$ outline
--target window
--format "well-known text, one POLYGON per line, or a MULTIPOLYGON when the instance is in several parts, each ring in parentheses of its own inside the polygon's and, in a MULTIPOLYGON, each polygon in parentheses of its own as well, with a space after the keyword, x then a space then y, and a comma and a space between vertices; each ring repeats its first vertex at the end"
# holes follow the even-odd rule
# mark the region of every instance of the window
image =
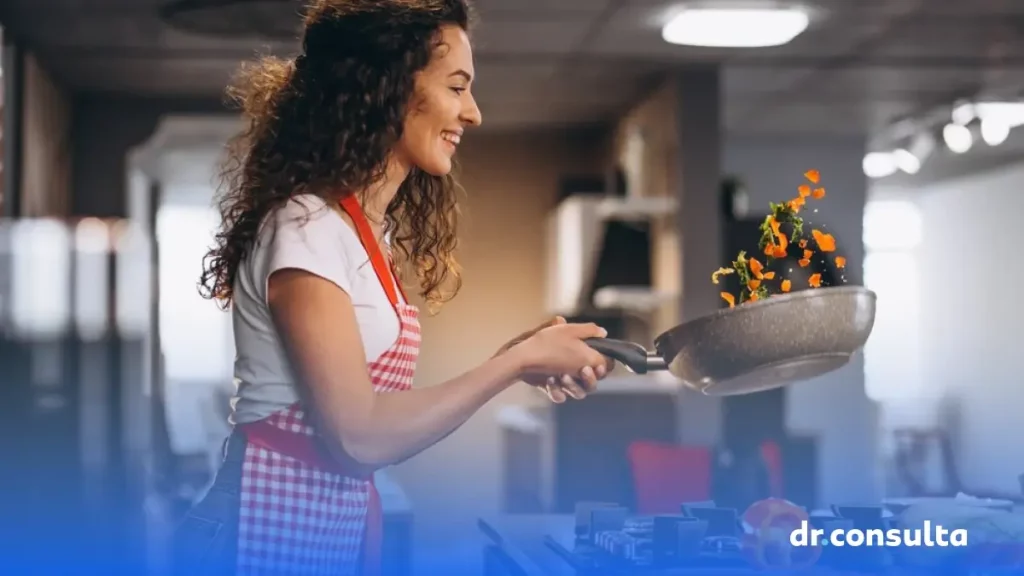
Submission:
POLYGON ((72 284, 70 263, 72 244, 68 227, 62 221, 47 219, 16 220, 10 227, 11 252, 13 256, 11 307, 13 322, 16 331, 26 337, 47 339, 56 338, 65 333, 69 327, 71 299, 70 288, 72 284))
POLYGON ((157 217, 157 235, 159 242, 160 336, 165 359, 166 376, 169 380, 186 381, 230 381, 234 356, 230 315, 199 295, 197 285, 202 269, 202 259, 213 242, 219 216, 215 210, 206 206, 166 205, 160 207, 157 217))
POLYGON ((885 200, 870 203, 866 206, 864 220, 864 240, 866 251, 864 269, 865 285, 878 295, 875 328, 865 348, 865 383, 867 396, 877 401, 895 400, 921 397, 925 390, 923 382, 920 343, 920 308, 919 299, 921 280, 917 249, 921 243, 923 234, 922 218, 916 205, 906 201, 885 200))

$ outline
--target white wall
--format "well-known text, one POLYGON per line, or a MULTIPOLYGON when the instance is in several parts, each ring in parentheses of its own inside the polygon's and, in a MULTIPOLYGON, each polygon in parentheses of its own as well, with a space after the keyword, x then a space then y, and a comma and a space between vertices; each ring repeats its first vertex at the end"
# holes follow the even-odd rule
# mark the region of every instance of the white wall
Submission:
POLYGON ((934 395, 947 395, 957 407, 954 437, 960 474, 967 488, 1019 492, 1016 476, 1024 471, 1024 444, 1016 440, 1024 434, 1024 393, 1020 373, 1021 338, 1019 330, 1024 317, 1017 295, 1024 282, 1024 267, 1019 262, 1018 248, 1024 241, 1021 217, 1024 213, 1024 194, 1020 193, 1024 177, 1024 163, 965 178, 941 182, 915 190, 877 187, 880 194, 910 194, 922 212, 923 240, 919 253, 921 321, 921 353, 924 360, 922 375, 934 395))
MULTIPOLYGON (((803 215, 812 222, 822 224, 836 236, 839 252, 847 257, 847 280, 853 284, 861 283, 863 259, 863 216, 867 187, 861 166, 865 145, 861 140, 816 138, 812 139, 779 138, 747 139, 732 137, 727 139, 724 149, 724 172, 740 176, 745 181, 750 198, 750 211, 755 214, 767 213, 769 202, 785 200, 796 195, 797 186, 803 183, 803 173, 810 169, 818 169, 828 193, 825 199, 814 202, 803 215)), ((817 434, 819 438, 819 500, 824 504, 873 501, 879 496, 881 487, 877 451, 877 406, 865 394, 863 360, 858 355, 851 364, 837 372, 790 388, 787 395, 787 426, 795 433, 817 434)))

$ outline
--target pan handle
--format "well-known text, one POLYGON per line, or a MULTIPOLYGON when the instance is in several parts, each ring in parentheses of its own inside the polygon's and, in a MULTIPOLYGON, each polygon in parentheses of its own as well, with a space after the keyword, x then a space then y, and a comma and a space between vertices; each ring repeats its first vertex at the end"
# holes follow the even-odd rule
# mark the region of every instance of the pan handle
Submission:
POLYGON ((655 354, 650 353, 642 345, 622 340, 607 338, 591 338, 583 341, 590 347, 604 355, 617 361, 636 374, 645 374, 651 370, 666 370, 665 361, 655 354))

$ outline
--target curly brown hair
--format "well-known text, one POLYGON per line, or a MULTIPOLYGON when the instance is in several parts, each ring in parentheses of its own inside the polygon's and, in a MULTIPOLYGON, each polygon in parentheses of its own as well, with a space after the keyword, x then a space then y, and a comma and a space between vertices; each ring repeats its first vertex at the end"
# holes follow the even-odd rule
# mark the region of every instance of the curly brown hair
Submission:
MULTIPOLYGON (((404 120, 414 94, 415 74, 427 68, 444 26, 456 25, 469 32, 472 16, 468 0, 313 0, 305 15, 301 54, 291 60, 269 57, 244 65, 227 93, 241 109, 247 128, 229 144, 219 205, 222 223, 215 245, 204 258, 200 294, 229 307, 239 266, 252 249, 260 227, 270 213, 298 194, 314 193, 330 203, 353 191, 363 190, 383 179, 391 151, 402 136, 404 120)), ((434 176, 414 167, 385 212, 384 228, 390 235, 397 266, 414 266, 421 294, 433 312, 456 295, 462 283, 454 253, 457 246, 458 187, 452 175, 434 176)))

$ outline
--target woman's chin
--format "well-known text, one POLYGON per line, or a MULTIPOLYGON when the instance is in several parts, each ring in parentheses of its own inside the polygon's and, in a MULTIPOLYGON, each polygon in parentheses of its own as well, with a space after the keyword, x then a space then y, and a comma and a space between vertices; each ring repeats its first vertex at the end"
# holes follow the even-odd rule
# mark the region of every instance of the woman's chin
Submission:
POLYGON ((453 170, 453 164, 452 159, 446 156, 442 158, 431 159, 429 162, 424 162, 419 165, 420 169, 429 174, 436 177, 442 177, 448 175, 453 170))

